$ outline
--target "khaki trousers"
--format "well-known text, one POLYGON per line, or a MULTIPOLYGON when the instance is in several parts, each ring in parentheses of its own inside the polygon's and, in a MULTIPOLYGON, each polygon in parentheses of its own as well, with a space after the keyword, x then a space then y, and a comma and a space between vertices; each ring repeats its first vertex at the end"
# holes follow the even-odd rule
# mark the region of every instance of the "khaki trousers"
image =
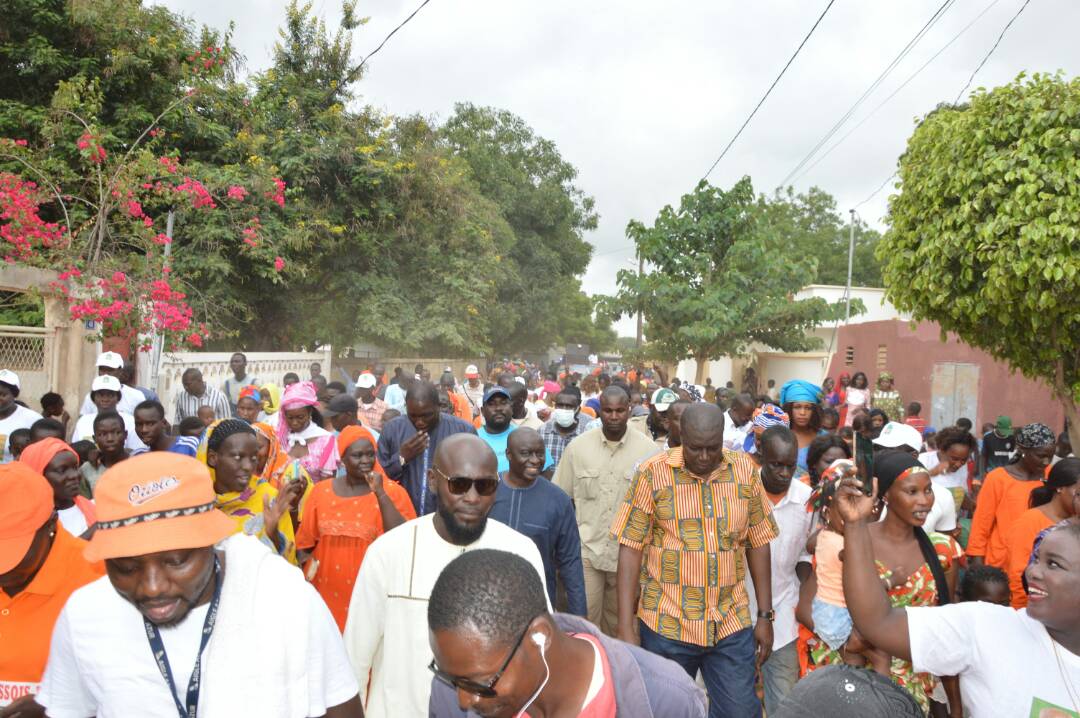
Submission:
POLYGON ((604 571, 594 568, 588 560, 583 558, 582 563, 583 567, 588 616, 588 620, 599 627, 605 634, 615 637, 618 623, 616 581, 616 571, 604 571))

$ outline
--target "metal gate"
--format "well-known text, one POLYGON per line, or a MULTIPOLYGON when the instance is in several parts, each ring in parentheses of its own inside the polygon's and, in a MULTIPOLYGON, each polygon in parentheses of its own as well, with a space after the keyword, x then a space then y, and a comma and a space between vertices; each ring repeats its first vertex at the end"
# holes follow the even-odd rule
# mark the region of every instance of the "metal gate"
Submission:
POLYGON ((939 429, 945 426, 953 425, 958 418, 965 417, 976 423, 977 419, 979 379, 979 366, 975 364, 947 362, 934 364, 931 382, 932 403, 930 415, 931 425, 939 429))
POLYGON ((39 401, 41 396, 51 389, 50 378, 51 331, 45 328, 10 326, 0 325, 0 369, 9 369, 18 374, 21 386, 19 399, 36 411, 40 411, 39 401))

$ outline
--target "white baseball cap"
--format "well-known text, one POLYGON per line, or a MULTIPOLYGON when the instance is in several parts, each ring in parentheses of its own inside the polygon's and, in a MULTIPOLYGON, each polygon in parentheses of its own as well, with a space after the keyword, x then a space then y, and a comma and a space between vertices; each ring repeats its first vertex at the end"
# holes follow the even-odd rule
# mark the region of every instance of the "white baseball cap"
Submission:
POLYGON ((0 370, 0 382, 13 386, 17 389, 21 389, 20 380, 16 373, 7 369, 0 370))
POLYGON ((98 356, 96 367, 104 367, 114 369, 119 369, 123 368, 124 361, 120 354, 113 352, 104 352, 98 356))
POLYGON ((356 386, 359 388, 363 388, 367 389, 376 387, 377 382, 375 377, 372 373, 363 373, 356 379, 356 386))
POLYGON ((91 392, 102 390, 107 390, 119 393, 122 391, 120 381, 115 377, 111 375, 102 375, 94 378, 91 387, 91 392))
POLYGON ((465 369, 464 373, 466 378, 477 378, 479 375, 479 371, 476 365, 468 365, 465 369))
POLYGON ((882 429, 878 437, 873 440, 872 444, 885 448, 897 448, 903 446, 907 446, 913 449, 921 451, 923 444, 923 439, 920 433, 915 427, 890 420, 882 429))

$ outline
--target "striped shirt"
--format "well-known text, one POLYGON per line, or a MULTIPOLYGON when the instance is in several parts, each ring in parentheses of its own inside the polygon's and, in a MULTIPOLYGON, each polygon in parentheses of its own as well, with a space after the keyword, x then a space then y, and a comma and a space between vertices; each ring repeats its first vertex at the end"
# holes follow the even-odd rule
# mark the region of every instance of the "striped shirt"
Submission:
POLYGON ((358 406, 357 417, 363 426, 376 431, 381 432, 383 425, 382 416, 389 407, 382 399, 375 398, 373 402, 369 404, 362 401, 358 401, 358 406))
POLYGON ((651 458, 640 467, 611 526, 611 535, 621 544, 644 552, 638 617, 652 630, 667 638, 709 648, 732 634, 752 625, 745 582, 747 570, 745 549, 765 545, 778 535, 778 528, 756 467, 748 455, 724 450, 722 463, 704 481, 684 468, 682 448, 675 448, 651 458))
POLYGON ((207 385, 202 396, 194 396, 185 390, 181 390, 176 399, 175 420, 175 427, 187 417, 196 416, 200 406, 211 406, 214 410, 217 419, 226 419, 232 417, 232 411, 227 397, 219 390, 207 385))
POLYGON ((569 435, 565 435, 561 432, 553 419, 542 425, 538 431, 553 462, 553 465, 557 466, 567 446, 573 439, 589 430, 589 423, 586 416, 578 415, 576 425, 569 435))

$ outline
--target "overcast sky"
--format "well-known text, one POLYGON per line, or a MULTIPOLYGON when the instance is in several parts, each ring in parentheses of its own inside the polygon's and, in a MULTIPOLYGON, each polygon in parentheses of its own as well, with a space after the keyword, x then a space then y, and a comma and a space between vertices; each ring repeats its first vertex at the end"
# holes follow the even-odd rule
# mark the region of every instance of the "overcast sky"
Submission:
MULTIPOLYGON (((554 141, 564 157, 579 169, 578 187, 596 198, 600 228, 586 237, 596 248, 584 282, 589 293, 609 293, 615 290, 615 272, 632 267, 634 249, 623 233, 630 218, 650 223, 660 208, 692 189, 739 127, 823 9, 828 0, 653 2, 638 0, 546 1, 498 0, 431 0, 371 61, 358 90, 362 101, 392 113, 446 117, 460 100, 507 109, 524 118, 541 135, 554 141)), ((942 0, 912 0, 894 3, 838 0, 753 120, 709 180, 726 187, 747 173, 758 191, 772 191, 854 103, 942 4, 942 0)), ((800 191, 816 184, 834 195, 842 212, 866 200, 893 171, 916 119, 942 101, 952 101, 1024 0, 957 0, 824 148, 828 149, 984 10, 984 15, 829 155, 793 183, 800 191)), ((1071 77, 1080 70, 1080 4, 1074 0, 1031 0, 972 84, 972 88, 1006 83, 1019 73, 1062 70, 1071 77)), ((236 22, 235 43, 253 71, 267 67, 286 0, 159 0, 198 22, 222 28, 236 22)), ((422 0, 361 0, 357 11, 371 20, 355 34, 354 51, 358 59, 368 53, 422 0)), ((865 220, 881 228, 891 185, 857 210, 865 220)), ((341 11, 337 0, 314 0, 314 10, 334 28, 341 11)), ((633 335, 633 320, 626 319, 618 325, 622 335, 633 335)))

